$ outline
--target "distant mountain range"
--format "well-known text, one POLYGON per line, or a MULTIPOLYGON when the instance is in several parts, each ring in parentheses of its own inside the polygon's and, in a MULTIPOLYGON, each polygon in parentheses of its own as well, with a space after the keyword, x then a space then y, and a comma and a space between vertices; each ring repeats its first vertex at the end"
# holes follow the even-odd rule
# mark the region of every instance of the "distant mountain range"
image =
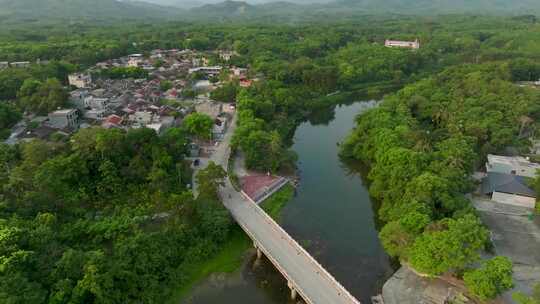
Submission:
MULTIPOLYGON (((218 2, 221 0, 140 0, 155 4, 179 7, 181 8, 204 7, 211 9, 208 5, 214 4, 216 7, 223 7, 224 3, 230 2, 234 3, 239 6, 251 5, 255 9, 268 9, 265 5, 278 2, 282 4, 309 5, 303 9, 309 9, 315 7, 310 4, 323 4, 314 6, 320 8, 325 8, 330 10, 338 8, 349 10, 357 10, 361 12, 374 13, 385 12, 415 14, 436 13, 461 13, 465 12, 476 13, 527 13, 531 11, 540 12, 540 0, 284 0, 247 0, 242 4, 238 1, 232 1, 218 2)), ((230 3, 226 6, 232 6, 230 3)))
POLYGON ((535 12, 540 12, 540 0, 337 0, 336 4, 344 6, 348 5, 353 9, 371 13, 388 12, 396 13, 417 14, 452 13, 464 13, 483 14, 496 13, 523 14, 535 12))
POLYGON ((540 14, 540 0, 336 0, 326 3, 319 3, 330 0, 291 0, 279 2, 270 2, 273 0, 250 0, 258 3, 238 1, 229 1, 214 3, 204 3, 220 0, 0 0, 0 20, 13 19, 21 20, 28 19, 76 19, 108 20, 123 19, 150 19, 154 18, 186 21, 193 20, 252 19, 267 17, 274 17, 281 20, 288 18, 309 18, 309 16, 324 14, 328 15, 353 14, 357 15, 366 14, 409 14, 428 15, 450 13, 494 14, 540 14), (311 1, 319 2, 311 4, 311 1))
POLYGON ((113 18, 132 19, 174 16, 180 12, 166 7, 150 4, 145 2, 110 0, 0 0, 0 19, 4 18, 19 19, 77 19, 81 18, 90 19, 108 19, 113 18))

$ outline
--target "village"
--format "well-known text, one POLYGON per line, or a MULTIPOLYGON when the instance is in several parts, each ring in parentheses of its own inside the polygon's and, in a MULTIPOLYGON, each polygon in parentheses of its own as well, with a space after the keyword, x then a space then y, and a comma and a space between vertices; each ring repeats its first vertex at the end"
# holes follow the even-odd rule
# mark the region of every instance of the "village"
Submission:
MULTIPOLYGON (((211 54, 217 65, 209 66, 209 55, 189 50, 174 50, 153 50, 146 56, 142 54, 135 54, 102 62, 83 72, 70 74, 68 78, 70 87, 68 107, 51 112, 46 117, 28 114, 14 127, 10 136, 5 142, 12 145, 21 141, 27 141, 37 138, 47 140, 53 134, 68 136, 80 129, 92 127, 115 128, 126 130, 145 127, 155 130, 158 135, 164 133, 167 129, 181 125, 184 117, 193 112, 208 115, 214 122, 211 139, 194 143, 190 146, 191 156, 208 153, 212 146, 221 139, 228 126, 235 108, 234 101, 217 101, 210 98, 210 92, 219 87, 225 82, 236 81, 240 87, 249 87, 253 81, 248 76, 248 69, 231 66, 227 64, 234 52, 221 51, 211 54)), ((9 63, 11 67, 31 63, 9 63)))
MULTIPOLYGON (((248 69, 230 65, 231 58, 238 54, 228 51, 219 51, 205 53, 188 50, 161 50, 157 49, 146 55, 136 54, 101 62, 83 72, 68 74, 69 89, 69 107, 57 109, 46 116, 40 116, 28 113, 12 130, 12 135, 4 142, 11 145, 21 142, 27 142, 34 139, 49 140, 56 137, 68 137, 82 129, 94 127, 127 130, 134 128, 148 128, 154 130, 160 136, 172 127, 181 127, 185 118, 194 112, 212 118, 213 124, 210 137, 191 136, 186 159, 191 162, 195 176, 197 171, 205 167, 209 161, 221 157, 221 146, 228 147, 229 142, 220 146, 227 132, 233 133, 232 127, 236 107, 235 100, 213 100, 210 93, 227 83, 235 83, 240 88, 248 88, 262 76, 251 77, 248 69)), ((240 177, 241 192, 256 203, 260 203, 287 184, 290 179, 270 175, 264 172, 249 172, 244 168, 240 177)), ((29 66, 31 62, 13 63, 3 62, 2 67, 20 67, 29 66)), ((197 193, 195 178, 192 190, 197 193)))

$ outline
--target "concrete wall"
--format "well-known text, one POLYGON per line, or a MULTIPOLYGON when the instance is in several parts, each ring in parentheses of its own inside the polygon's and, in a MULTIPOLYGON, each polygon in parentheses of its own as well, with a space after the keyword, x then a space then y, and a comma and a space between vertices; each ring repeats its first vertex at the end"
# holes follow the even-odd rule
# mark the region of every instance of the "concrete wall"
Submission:
POLYGON ((534 209, 536 203, 536 199, 535 198, 518 195, 498 192, 494 192, 492 196, 492 200, 501 203, 518 206, 534 209))

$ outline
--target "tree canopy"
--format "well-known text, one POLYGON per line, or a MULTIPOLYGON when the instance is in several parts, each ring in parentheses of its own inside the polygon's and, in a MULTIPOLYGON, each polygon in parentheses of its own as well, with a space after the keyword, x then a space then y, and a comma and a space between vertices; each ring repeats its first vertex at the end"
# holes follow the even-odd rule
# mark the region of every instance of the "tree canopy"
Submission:
POLYGON ((492 299, 503 292, 513 287, 512 274, 512 262, 506 257, 499 256, 484 262, 480 268, 464 273, 464 281, 470 291, 482 300, 492 299))
POLYGON ((196 136, 202 139, 211 139, 214 122, 212 118, 206 114, 196 113, 192 113, 185 117, 184 122, 183 120, 183 125, 187 131, 191 134, 196 136))

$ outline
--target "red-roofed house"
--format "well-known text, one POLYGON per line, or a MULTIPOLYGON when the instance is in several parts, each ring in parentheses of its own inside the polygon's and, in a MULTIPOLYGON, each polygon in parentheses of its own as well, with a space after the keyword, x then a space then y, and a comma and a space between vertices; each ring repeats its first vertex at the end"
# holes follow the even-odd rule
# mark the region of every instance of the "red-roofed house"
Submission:
POLYGON ((117 115, 109 115, 104 121, 102 125, 105 128, 121 128, 122 126, 123 118, 117 115))

